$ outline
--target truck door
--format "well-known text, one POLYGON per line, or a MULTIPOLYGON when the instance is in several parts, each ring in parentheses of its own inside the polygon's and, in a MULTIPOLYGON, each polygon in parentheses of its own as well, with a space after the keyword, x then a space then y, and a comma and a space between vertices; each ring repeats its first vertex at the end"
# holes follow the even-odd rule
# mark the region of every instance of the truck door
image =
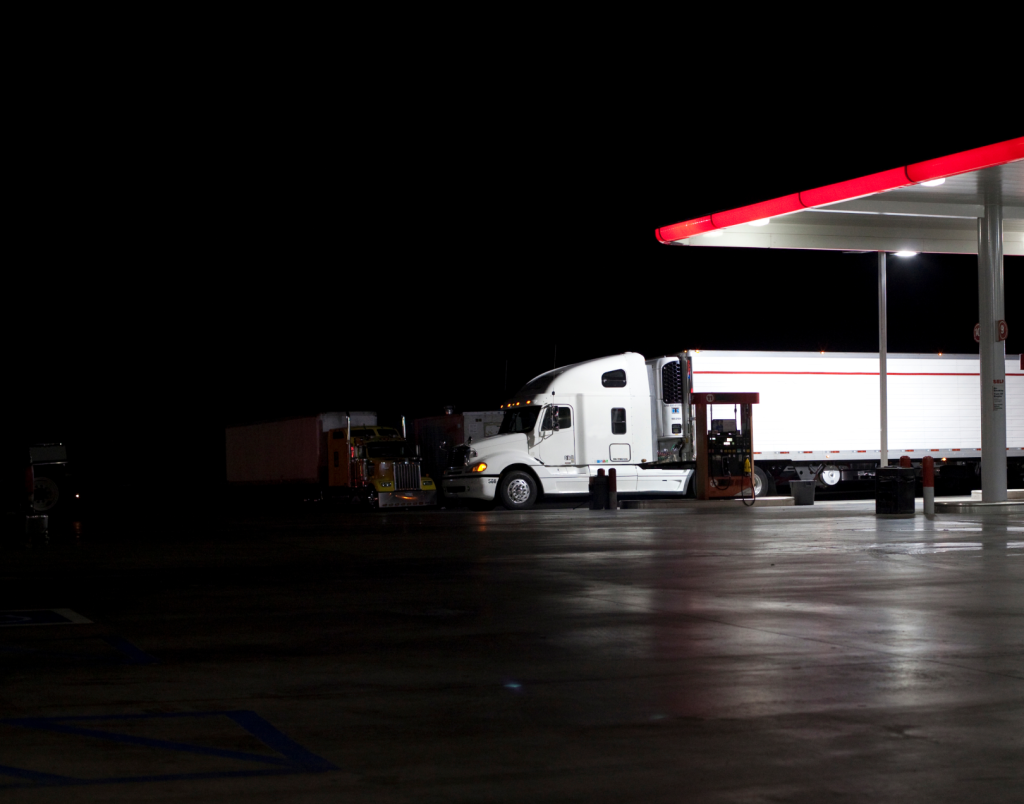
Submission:
POLYGON ((576 465, 574 426, 574 413, 572 407, 567 405, 547 405, 543 413, 532 453, 547 466, 576 465), (554 429, 556 421, 559 429, 554 429))

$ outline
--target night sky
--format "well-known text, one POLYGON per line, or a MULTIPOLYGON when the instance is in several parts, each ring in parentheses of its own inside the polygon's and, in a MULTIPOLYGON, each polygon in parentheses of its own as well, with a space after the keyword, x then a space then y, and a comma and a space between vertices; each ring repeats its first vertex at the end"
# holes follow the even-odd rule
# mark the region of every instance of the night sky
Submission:
MULTIPOLYGON (((629 350, 652 356, 686 348, 784 350, 873 351, 878 347, 875 255, 665 247, 653 238, 657 226, 1018 136, 1021 131, 994 128, 953 136, 923 118, 871 128, 849 114, 817 119, 807 132, 772 118, 723 117, 649 103, 602 106, 595 99, 464 111, 420 105, 376 119, 351 119, 282 104, 222 104, 116 126, 96 112, 79 135, 49 133, 15 223, 27 245, 18 263, 8 263, 6 396, 14 402, 5 441, 64 440, 94 502, 131 511, 156 498, 191 511, 221 494, 224 425, 328 410, 376 409, 385 423, 441 413, 447 403, 459 410, 493 409, 533 375, 559 365, 629 350)), ((889 262, 890 352, 976 352, 971 332, 977 319, 976 256, 923 255, 889 262)), ((1005 258, 1008 352, 1024 351, 1024 259, 1005 258)))

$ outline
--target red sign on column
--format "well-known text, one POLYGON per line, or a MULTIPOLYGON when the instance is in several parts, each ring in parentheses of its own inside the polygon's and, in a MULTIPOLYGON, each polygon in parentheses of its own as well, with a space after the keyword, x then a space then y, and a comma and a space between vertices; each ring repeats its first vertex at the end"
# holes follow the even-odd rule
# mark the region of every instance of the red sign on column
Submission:
POLYGON ((1008 332, 1007 325, 1005 320, 999 320, 997 323, 997 340, 1002 341, 1006 340, 1008 332))

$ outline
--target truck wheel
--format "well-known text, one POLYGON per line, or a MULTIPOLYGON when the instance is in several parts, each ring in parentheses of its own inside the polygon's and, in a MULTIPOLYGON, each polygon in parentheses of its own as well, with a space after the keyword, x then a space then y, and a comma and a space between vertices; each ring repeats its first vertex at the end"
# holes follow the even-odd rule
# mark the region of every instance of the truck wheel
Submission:
POLYGON ((509 510, 522 510, 532 507, 538 496, 536 483, 529 473, 522 471, 512 471, 500 479, 498 492, 502 505, 509 510))
POLYGON ((769 496, 776 496, 776 489, 774 481, 768 475, 764 470, 757 466, 754 466, 754 491, 756 497, 769 496))

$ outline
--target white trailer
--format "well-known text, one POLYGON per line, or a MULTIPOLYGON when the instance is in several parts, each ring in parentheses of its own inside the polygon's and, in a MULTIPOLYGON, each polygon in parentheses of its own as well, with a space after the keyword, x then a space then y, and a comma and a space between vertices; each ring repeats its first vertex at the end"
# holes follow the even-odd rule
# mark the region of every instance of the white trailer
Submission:
MULTIPOLYGON (((789 479, 814 479, 823 487, 872 478, 880 461, 879 366, 877 355, 861 354, 695 351, 648 360, 632 352, 559 368, 533 379, 501 408, 505 414, 499 434, 454 449, 443 483, 446 495, 481 500, 499 499, 507 508, 528 508, 540 495, 585 494, 597 469, 616 467, 619 494, 686 494, 690 490, 694 455, 704 439, 693 432, 689 393, 756 392, 761 396, 753 417, 755 492, 764 496, 789 479), (680 356, 689 369, 680 370, 680 356)), ((973 473, 981 459, 978 356, 964 355, 888 355, 888 456, 892 464, 905 454, 917 465, 926 454, 938 460, 939 471, 973 473)), ((1010 478, 1019 478, 1024 464, 1024 376, 1019 356, 1007 356, 1005 397, 1010 478)), ((708 421, 736 419, 731 407, 712 406, 708 421)))

